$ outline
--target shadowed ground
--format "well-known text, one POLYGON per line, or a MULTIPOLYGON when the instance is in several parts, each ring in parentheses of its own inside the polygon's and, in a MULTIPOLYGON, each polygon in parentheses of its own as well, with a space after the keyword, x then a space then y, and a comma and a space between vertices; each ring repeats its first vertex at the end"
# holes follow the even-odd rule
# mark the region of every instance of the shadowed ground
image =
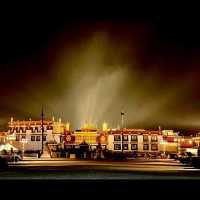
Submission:
POLYGON ((182 165, 178 161, 168 160, 147 160, 133 160, 120 162, 118 161, 113 162, 111 161, 83 161, 61 160, 33 160, 21 161, 17 163, 10 163, 9 168, 6 170, 0 172, 0 179, 37 179, 41 180, 46 179, 53 179, 80 180, 84 179, 99 180, 113 180, 117 179, 134 180, 146 179, 150 180, 155 179, 161 180, 159 179, 200 179, 200 170, 189 166, 182 165))

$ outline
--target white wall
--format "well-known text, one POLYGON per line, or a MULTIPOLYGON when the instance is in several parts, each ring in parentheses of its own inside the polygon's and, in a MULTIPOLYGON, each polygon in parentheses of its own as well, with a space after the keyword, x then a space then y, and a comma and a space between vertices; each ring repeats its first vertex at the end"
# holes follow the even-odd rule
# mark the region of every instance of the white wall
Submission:
MULTIPOLYGON (((42 148, 42 134, 41 132, 37 133, 33 133, 29 130, 27 130, 26 133, 22 133, 25 135, 26 135, 27 143, 24 144, 24 149, 25 151, 29 150, 38 151, 36 150, 41 150, 42 148), (31 141, 31 136, 40 136, 40 141, 31 141)), ((54 134, 53 135, 52 130, 48 130, 44 132, 44 135, 46 135, 46 141, 43 142, 44 146, 46 142, 53 141, 57 141, 55 142, 60 143, 60 134, 54 134)), ((20 150, 22 150, 23 145, 22 145, 21 141, 15 141, 15 144, 16 142, 19 149, 20 150)), ((20 135, 20 140, 21 138, 21 137, 20 135)), ((16 135, 18 134, 17 132, 16 135)), ((19 134, 21 135, 21 133, 19 134)))
MULTIPOLYGON (((149 150, 146 150, 146 152, 155 152, 160 151, 160 142, 162 137, 161 135, 157 135, 157 142, 151 142, 151 135, 148 135, 148 142, 143 142, 143 135, 137 135, 137 137, 138 141, 136 142, 131 141, 131 135, 128 135, 128 141, 124 141, 123 144, 124 144, 128 143, 128 150, 124 150, 124 152, 130 152, 135 150, 131 150, 131 144, 137 144, 138 146, 138 150, 136 151, 141 152, 145 152, 145 150, 143 148, 143 144, 149 144, 149 150), (154 143, 158 145, 158 150, 156 151, 151 150, 151 144, 155 144, 154 143)), ((120 150, 114 150, 114 144, 120 144, 123 142, 119 141, 114 141, 114 134, 112 135, 108 135, 108 144, 107 146, 108 150, 115 151, 122 151, 120 150)))

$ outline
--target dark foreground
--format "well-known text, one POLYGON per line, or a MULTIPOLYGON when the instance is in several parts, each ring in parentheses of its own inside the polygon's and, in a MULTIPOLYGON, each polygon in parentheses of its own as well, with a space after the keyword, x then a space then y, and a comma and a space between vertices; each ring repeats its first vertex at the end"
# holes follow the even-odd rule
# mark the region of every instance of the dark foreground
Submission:
POLYGON ((172 179, 181 180, 185 179, 200 180, 200 169, 196 169, 192 167, 180 164, 178 161, 170 160, 135 160, 118 162, 104 161, 87 161, 47 160, 29 160, 16 163, 10 163, 8 170, 0 171, 0 179, 3 180, 13 179, 32 180, 46 180, 50 179, 59 180, 113 180, 117 179, 126 180, 144 180, 142 179, 151 180, 167 180, 172 179))

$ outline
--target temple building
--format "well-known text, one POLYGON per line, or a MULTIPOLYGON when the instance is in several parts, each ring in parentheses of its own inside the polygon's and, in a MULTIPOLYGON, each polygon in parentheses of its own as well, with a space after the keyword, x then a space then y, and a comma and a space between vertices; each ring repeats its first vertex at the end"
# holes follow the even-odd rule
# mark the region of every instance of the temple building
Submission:
MULTIPOLYGON (((61 119, 55 120, 54 117, 50 120, 44 120, 43 123, 44 130, 43 139, 43 145, 48 144, 49 148, 56 152, 60 150, 64 151, 67 149, 79 149, 81 144, 87 144, 91 151, 96 149, 101 144, 102 149, 106 149, 111 152, 123 152, 129 154, 135 153, 139 154, 152 153, 150 154, 167 153, 180 153, 186 151, 195 151, 199 148, 200 140, 199 133, 195 136, 182 136, 172 130, 153 130, 117 128, 116 129, 108 128, 108 124, 104 122, 101 128, 97 128, 95 125, 86 123, 81 128, 74 131, 70 129, 70 122, 63 123, 61 119)), ((8 131, 0 134, 0 142, 8 142, 20 150, 30 152, 40 151, 42 148, 42 120, 14 120, 12 117, 8 123, 8 131)))
MULTIPOLYGON (((105 135, 105 131, 101 131, 97 129, 95 125, 91 124, 85 123, 82 128, 76 130, 71 132, 66 130, 64 136, 65 134, 64 138, 65 146, 70 147, 74 146, 74 147, 78 148, 80 144, 84 143, 88 144, 90 149, 96 149, 96 147, 100 142, 103 149, 104 148, 105 148, 107 144, 107 140, 105 135)), ((104 123, 102 129, 105 130, 105 125, 104 123)))
POLYGON ((5 132, 0 132, 0 145, 2 143, 6 143, 7 139, 7 133, 5 132))
POLYGON ((160 147, 160 142, 162 138, 162 136, 159 131, 151 131, 140 129, 127 129, 119 130, 121 129, 117 129, 113 130, 109 130, 108 133, 108 146, 107 148, 112 151, 121 152, 122 148, 125 153, 135 152, 139 153, 148 152, 155 152, 153 153, 160 151, 161 145, 160 147), (122 141, 123 138, 123 143, 122 141))
MULTIPOLYGON (((28 119, 30 120, 25 120, 19 121, 21 120, 14 120, 12 116, 10 120, 8 123, 8 136, 10 139, 11 143, 19 149, 22 150, 22 146, 24 146, 24 150, 27 151, 36 151, 41 150, 42 146, 42 121, 40 120, 34 120, 28 119)), ((61 134, 62 136, 64 130, 65 124, 61 122, 61 118, 57 121, 55 121, 53 116, 52 120, 44 120, 43 122, 44 132, 43 136, 43 140, 44 146, 46 142, 60 143, 61 141, 61 134)))

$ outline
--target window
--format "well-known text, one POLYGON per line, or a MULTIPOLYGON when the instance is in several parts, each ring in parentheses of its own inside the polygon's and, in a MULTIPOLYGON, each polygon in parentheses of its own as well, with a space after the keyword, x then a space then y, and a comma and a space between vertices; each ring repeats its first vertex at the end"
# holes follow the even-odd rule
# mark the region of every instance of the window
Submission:
POLYGON ((53 127, 51 126, 47 126, 47 130, 53 130, 53 127))
POLYGON ((31 136, 31 141, 35 141, 35 136, 31 136))
POLYGON ((137 150, 138 148, 137 144, 131 144, 131 150, 137 150))
POLYGON ((148 135, 143 135, 143 141, 146 142, 148 141, 148 135))
POLYGON ((119 135, 115 135, 114 137, 114 141, 121 141, 121 136, 119 135))
POLYGON ((151 141, 153 142, 157 142, 157 136, 155 135, 153 136, 151 136, 151 141))
POLYGON ((35 133, 35 130, 32 126, 31 128, 31 132, 34 133, 35 133))
POLYGON ((21 139, 26 139, 26 135, 21 135, 21 139))
POLYGON ((149 150, 149 145, 148 144, 144 144, 143 146, 143 150, 149 150))
POLYGON ((137 135, 131 135, 131 141, 137 141, 138 140, 137 135))
POLYGON ((158 150, 158 145, 156 144, 152 144, 151 146, 151 150, 156 151, 158 150))
POLYGON ((16 135, 16 141, 19 141, 20 140, 20 136, 18 135, 16 135))
POLYGON ((128 144, 123 144, 123 150, 128 150, 128 144))
POLYGON ((114 150, 121 150, 121 144, 114 144, 114 150))
POLYGON ((123 135, 123 141, 128 141, 128 135, 123 135))
POLYGON ((64 141, 64 137, 62 136, 60 136, 60 142, 62 143, 64 141))
POLYGON ((40 136, 36 136, 36 141, 40 141, 40 136))
POLYGON ((27 128, 23 127, 22 132, 25 133, 26 133, 26 129, 27 128))
POLYGON ((46 135, 43 136, 43 141, 46 141, 46 135))
POLYGON ((10 128, 10 133, 14 133, 14 128, 10 128))

